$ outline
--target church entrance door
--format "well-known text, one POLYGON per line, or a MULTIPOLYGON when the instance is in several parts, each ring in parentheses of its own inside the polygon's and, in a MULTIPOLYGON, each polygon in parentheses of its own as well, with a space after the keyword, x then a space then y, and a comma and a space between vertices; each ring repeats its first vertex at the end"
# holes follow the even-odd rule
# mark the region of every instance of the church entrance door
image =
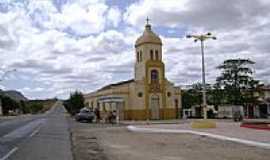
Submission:
POLYGON ((159 119, 159 110, 160 106, 159 108, 160 105, 159 96, 155 95, 154 94, 151 98, 151 119, 152 119, 156 120, 159 119))

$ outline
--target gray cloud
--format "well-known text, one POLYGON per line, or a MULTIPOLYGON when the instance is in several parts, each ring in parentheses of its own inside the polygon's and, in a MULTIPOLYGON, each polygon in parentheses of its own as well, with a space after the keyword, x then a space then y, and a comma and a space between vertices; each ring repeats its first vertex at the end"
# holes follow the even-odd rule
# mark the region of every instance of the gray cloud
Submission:
POLYGON ((85 61, 88 62, 99 62, 107 60, 107 58, 105 57, 90 57, 90 58, 85 61))
POLYGON ((7 29, 4 27, 0 25, 0 36, 1 34, 0 41, 0 48, 6 50, 11 50, 11 49, 16 47, 16 41, 13 40, 10 35, 7 29))
MULTIPOLYGON (((239 0, 221 0, 217 1, 209 0, 204 0, 203 2, 200 0, 191 0, 186 3, 183 9, 179 8, 179 9, 168 10, 162 6, 148 7, 146 11, 148 16, 150 16, 155 24, 160 25, 170 26, 174 26, 195 27, 202 27, 208 30, 224 30, 240 28, 244 28, 252 24, 257 23, 257 17, 264 17, 269 14, 269 5, 264 4, 257 0, 247 0, 243 1, 239 0)), ((130 20, 134 26, 134 21, 136 24, 145 22, 145 17, 133 17, 135 13, 133 11, 125 13, 128 18, 137 18, 134 20, 130 20)), ((175 6, 179 6, 180 2, 175 6)), ((138 4, 138 6, 142 4, 138 4)))
MULTIPOLYGON (((238 0, 190 0, 184 5, 179 1, 152 1, 154 5, 148 1, 131 2, 126 10, 121 10, 125 17, 119 28, 104 26, 108 18, 104 15, 98 15, 97 22, 91 21, 85 25, 76 19, 89 20, 85 8, 84 4, 69 3, 63 4, 62 9, 69 11, 71 6, 75 8, 77 14, 70 12, 56 14, 55 8, 48 5, 25 5, 32 11, 39 7, 43 9, 42 15, 38 15, 32 20, 24 6, 18 6, 5 13, 0 13, 0 51, 2 56, 0 57, 1 67, 12 68, 17 68, 22 71, 14 81, 7 82, 7 88, 24 88, 24 92, 32 97, 67 96, 68 92, 78 89, 85 92, 89 92, 111 82, 133 78, 134 68, 134 41, 141 33, 138 28, 142 28, 147 14, 150 18, 154 28, 156 27, 163 41, 163 55, 168 79, 178 84, 189 84, 201 81, 201 60, 200 45, 188 39, 171 37, 164 32, 164 28, 173 27, 179 30, 179 34, 198 33, 206 31, 211 31, 218 37, 217 41, 207 41, 205 51, 207 78, 207 82, 214 82, 220 71, 215 68, 226 59, 233 58, 249 58, 255 61, 256 78, 266 80, 270 79, 268 58, 270 53, 269 41, 270 25, 269 15, 270 5, 258 0, 248 0, 244 1, 238 0), (64 29, 72 27, 74 34, 64 29), (43 20, 43 15, 52 18, 43 20), (47 91, 38 92, 42 88, 47 91), (36 93, 29 92, 32 88, 36 93), (137 8, 132 10, 132 6, 137 6, 137 8), (20 81, 20 87, 15 83, 20 81), (165 6, 158 2, 166 3, 165 6), (90 34, 92 29, 94 34, 90 34), (76 36, 77 34, 86 36, 76 36)), ((96 8, 102 7, 100 11, 106 13, 105 6, 97 4, 96 8)))
POLYGON ((132 73, 134 65, 134 63, 130 62, 126 62, 122 64, 109 65, 105 67, 107 68, 102 68, 101 72, 109 73, 118 75, 119 74, 128 74, 132 73))
POLYGON ((29 59, 24 61, 12 63, 9 67, 12 68, 16 68, 22 70, 26 69, 30 69, 34 71, 39 71, 39 73, 52 75, 63 74, 72 73, 72 68, 66 67, 57 68, 55 67, 51 64, 47 62, 47 63, 35 60, 29 59))

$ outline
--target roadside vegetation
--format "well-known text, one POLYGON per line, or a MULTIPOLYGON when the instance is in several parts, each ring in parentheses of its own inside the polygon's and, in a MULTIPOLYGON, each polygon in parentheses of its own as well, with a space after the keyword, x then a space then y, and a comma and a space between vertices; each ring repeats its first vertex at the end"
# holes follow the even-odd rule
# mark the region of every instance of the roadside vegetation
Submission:
MULTIPOLYGON (((254 71, 252 66, 256 63, 248 59, 228 59, 230 60, 225 60, 222 64, 217 67, 221 73, 216 79, 216 84, 207 84, 206 88, 207 90, 207 103, 216 107, 220 105, 224 105, 228 104, 233 105, 240 105, 244 106, 251 105, 256 105, 258 102, 259 95, 261 95, 259 88, 263 86, 263 85, 260 81, 255 79, 253 73, 254 71)), ((189 108, 194 105, 202 105, 202 83, 194 83, 190 89, 183 91, 182 98, 183 108, 189 108)))
POLYGON ((64 103, 63 103, 68 112, 72 115, 74 115, 80 111, 80 109, 84 107, 84 102, 85 100, 82 93, 78 91, 74 91, 76 92, 71 93, 69 99, 65 100, 64 103))
POLYGON ((3 115, 9 116, 8 115, 28 114, 33 114, 42 113, 50 109, 50 107, 58 100, 56 99, 38 100, 26 100, 28 101, 19 100, 21 101, 15 100, 7 96, 1 95, 0 94, 0 98, 2 103, 2 109, 3 115))

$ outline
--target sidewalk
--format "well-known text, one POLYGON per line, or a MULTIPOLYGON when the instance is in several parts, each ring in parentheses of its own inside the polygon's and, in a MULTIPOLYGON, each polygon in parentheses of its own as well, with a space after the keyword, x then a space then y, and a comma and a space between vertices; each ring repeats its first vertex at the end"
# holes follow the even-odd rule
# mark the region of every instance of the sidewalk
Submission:
POLYGON ((205 129, 195 129, 191 128, 191 124, 190 123, 172 124, 165 124, 145 125, 136 125, 136 127, 142 128, 146 128, 174 130, 188 130, 193 131, 204 132, 219 135, 233 138, 237 138, 246 140, 260 142, 265 143, 269 143, 270 145, 270 133, 269 131, 244 128, 240 127, 240 123, 230 122, 217 122, 217 128, 205 129))

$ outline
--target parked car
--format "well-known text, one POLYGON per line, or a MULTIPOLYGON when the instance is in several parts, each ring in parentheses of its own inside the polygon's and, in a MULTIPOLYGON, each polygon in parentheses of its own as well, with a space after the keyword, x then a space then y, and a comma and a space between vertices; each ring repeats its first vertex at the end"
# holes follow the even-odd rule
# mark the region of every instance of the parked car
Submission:
POLYGON ((80 110, 80 112, 75 115, 75 120, 79 122, 84 122, 82 121, 91 122, 94 120, 95 116, 94 112, 89 110, 90 109, 84 108, 80 110))

